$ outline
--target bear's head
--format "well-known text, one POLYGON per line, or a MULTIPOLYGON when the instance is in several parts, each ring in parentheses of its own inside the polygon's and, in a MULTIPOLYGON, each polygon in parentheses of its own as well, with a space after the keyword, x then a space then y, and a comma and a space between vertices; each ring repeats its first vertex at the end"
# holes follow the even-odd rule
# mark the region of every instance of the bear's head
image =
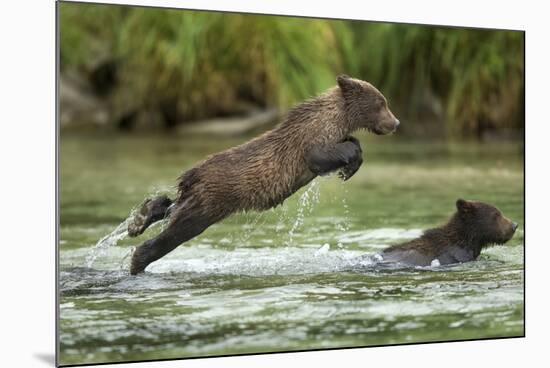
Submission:
POLYGON ((346 114, 348 121, 354 129, 364 128, 378 135, 383 135, 395 132, 400 122, 389 109, 386 99, 374 86, 367 82, 349 77, 345 75, 340 75, 337 79, 338 84, 345 102, 346 114))
POLYGON ((484 246, 495 244, 503 244, 512 238, 519 224, 513 222, 502 214, 500 210, 489 204, 477 201, 458 199, 456 205, 458 211, 457 215, 462 225, 460 230, 465 233, 463 235, 479 245, 484 246))

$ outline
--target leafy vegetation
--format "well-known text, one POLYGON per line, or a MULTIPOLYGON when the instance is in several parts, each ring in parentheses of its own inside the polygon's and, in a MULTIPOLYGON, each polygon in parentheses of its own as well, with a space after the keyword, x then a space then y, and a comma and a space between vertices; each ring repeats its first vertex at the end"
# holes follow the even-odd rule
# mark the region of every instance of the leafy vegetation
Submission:
POLYGON ((455 130, 472 133, 484 128, 515 127, 523 127, 523 73, 524 69, 523 46, 523 33, 519 32, 475 29, 463 29, 394 24, 379 24, 360 27, 356 34, 363 34, 367 45, 360 50, 364 53, 360 58, 367 61, 358 72, 378 85, 389 95, 393 96, 413 114, 419 110, 427 94, 436 96, 442 100, 446 116, 455 130))
POLYGON ((381 89, 401 114, 421 121, 426 108, 447 124, 451 132, 467 134, 478 133, 483 129, 523 128, 523 33, 517 32, 348 21, 297 18, 85 4, 60 3, 61 69, 86 74, 106 60, 116 63, 117 86, 111 98, 113 106, 122 111, 137 106, 143 109, 169 109, 182 121, 239 113, 253 107, 277 106, 284 109, 296 102, 314 95, 335 84, 335 76, 344 73, 368 80, 381 89))

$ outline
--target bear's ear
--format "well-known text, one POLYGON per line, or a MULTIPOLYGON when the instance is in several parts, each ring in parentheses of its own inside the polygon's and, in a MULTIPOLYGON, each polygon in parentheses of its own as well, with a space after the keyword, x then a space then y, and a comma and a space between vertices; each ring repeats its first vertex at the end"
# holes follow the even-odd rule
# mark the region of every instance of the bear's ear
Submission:
POLYGON ((361 85, 355 80, 348 76, 344 74, 337 76, 337 81, 338 85, 342 91, 346 92, 361 88, 361 85))
POLYGON ((473 209, 473 204, 469 201, 462 199, 458 199, 456 202, 456 206, 458 211, 463 213, 467 213, 472 211, 473 209))

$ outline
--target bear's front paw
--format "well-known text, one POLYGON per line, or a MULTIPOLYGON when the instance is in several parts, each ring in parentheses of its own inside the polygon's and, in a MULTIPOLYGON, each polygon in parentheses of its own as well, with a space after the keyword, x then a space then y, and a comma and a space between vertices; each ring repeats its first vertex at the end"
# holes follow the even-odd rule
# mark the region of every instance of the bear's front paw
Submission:
POLYGON ((338 175, 343 181, 347 181, 348 180, 358 171, 361 166, 363 162, 362 156, 358 155, 354 160, 344 166, 338 171, 338 175))

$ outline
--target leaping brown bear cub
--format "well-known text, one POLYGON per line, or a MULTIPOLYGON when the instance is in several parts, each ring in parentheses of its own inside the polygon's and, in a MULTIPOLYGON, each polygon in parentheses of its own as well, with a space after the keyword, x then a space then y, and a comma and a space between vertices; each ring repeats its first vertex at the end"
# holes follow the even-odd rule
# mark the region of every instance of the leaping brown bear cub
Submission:
POLYGON ((517 228, 518 224, 505 217, 500 210, 489 204, 477 201, 470 201, 458 199, 456 203, 457 211, 446 224, 440 227, 428 230, 419 238, 387 248, 380 254, 383 263, 398 263, 415 266, 443 265, 473 261, 478 258, 482 249, 488 246, 496 244, 503 244, 512 238, 517 228))
POLYGON ((169 224, 158 236, 144 242, 133 254, 130 269, 131 274, 141 273, 151 263, 162 257, 184 242, 198 235, 211 225, 238 211, 265 210, 281 204, 284 200, 319 175, 324 175, 337 171, 344 181, 352 177, 362 164, 362 151, 358 140, 350 135, 355 131, 362 128, 379 135, 389 134, 395 131, 399 122, 389 109, 385 97, 370 83, 343 75, 337 78, 337 85, 319 96, 293 107, 279 126, 244 144, 210 156, 179 178, 177 198, 173 201, 165 196, 149 199, 141 207, 128 229, 129 236, 137 236, 153 223, 168 217, 169 224))

